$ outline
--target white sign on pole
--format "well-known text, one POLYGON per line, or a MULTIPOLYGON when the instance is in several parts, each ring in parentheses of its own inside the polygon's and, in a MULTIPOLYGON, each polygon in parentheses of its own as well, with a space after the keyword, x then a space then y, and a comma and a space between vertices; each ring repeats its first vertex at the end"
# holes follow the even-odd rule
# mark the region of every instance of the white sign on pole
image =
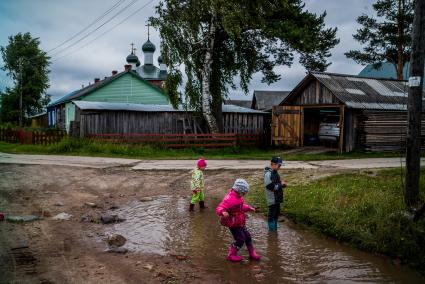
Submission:
POLYGON ((414 77, 409 77, 409 82, 408 80, 409 87, 416 87, 420 86, 421 78, 420 76, 412 76, 414 77))

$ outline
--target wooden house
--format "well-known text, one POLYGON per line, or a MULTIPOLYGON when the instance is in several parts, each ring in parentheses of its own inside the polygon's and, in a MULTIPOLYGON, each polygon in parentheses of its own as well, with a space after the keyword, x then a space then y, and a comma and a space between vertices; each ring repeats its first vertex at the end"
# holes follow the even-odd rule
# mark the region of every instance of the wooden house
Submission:
POLYGON ((95 78, 94 83, 73 92, 48 105, 47 109, 50 126, 56 126, 69 132, 71 122, 75 120, 75 106, 72 101, 108 102, 142 104, 169 105, 169 100, 167 95, 159 88, 142 78, 138 73, 129 68, 121 73, 112 72, 112 75, 101 80, 95 78))
MULTIPOLYGON (((322 117, 330 114, 339 120, 340 134, 336 145, 340 152, 348 152, 357 149, 363 149, 371 151, 399 151, 404 149, 407 121, 407 82, 398 80, 388 79, 368 78, 350 75, 315 72, 310 72, 290 93, 280 104, 273 107, 272 118, 272 144, 277 145, 286 145, 296 147, 305 146, 307 138, 318 133, 322 117)), ((425 134, 425 128, 422 126, 422 135, 425 134)))
MULTIPOLYGON (((103 134, 171 134, 203 133, 202 124, 193 111, 182 108, 175 109, 170 105, 149 105, 130 103, 96 102, 78 100, 73 102, 76 110, 75 125, 78 125, 80 137, 86 137, 92 135, 103 134)), ((223 119, 224 133, 247 134, 263 134, 268 127, 267 123, 269 114, 264 112, 254 110, 231 105, 223 105, 223 119)))

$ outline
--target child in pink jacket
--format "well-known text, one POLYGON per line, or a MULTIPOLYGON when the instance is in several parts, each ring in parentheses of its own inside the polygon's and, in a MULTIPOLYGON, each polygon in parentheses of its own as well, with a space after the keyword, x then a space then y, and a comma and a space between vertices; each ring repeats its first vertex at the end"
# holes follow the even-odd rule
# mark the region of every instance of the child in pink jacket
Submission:
POLYGON ((238 250, 242 248, 245 242, 249 253, 250 259, 258 261, 262 258, 255 251, 250 234, 245 226, 245 214, 249 211, 255 211, 255 208, 252 207, 245 203, 243 196, 249 191, 249 184, 243 179, 237 179, 229 193, 224 198, 216 209, 216 214, 221 217, 221 224, 224 226, 229 227, 235 241, 229 248, 228 253, 227 260, 234 262, 239 262, 243 258, 237 255, 238 250))

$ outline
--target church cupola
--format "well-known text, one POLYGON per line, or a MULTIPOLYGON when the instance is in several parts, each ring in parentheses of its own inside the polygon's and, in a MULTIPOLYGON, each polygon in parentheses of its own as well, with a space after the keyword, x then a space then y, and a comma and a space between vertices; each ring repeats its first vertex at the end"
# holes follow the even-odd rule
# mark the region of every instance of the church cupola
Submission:
POLYGON ((161 72, 165 72, 167 71, 167 67, 165 63, 163 61, 161 56, 158 57, 158 62, 160 69, 161 72))
POLYGON ((135 45, 132 42, 131 47, 132 45, 131 52, 126 58, 127 63, 132 66, 132 70, 136 70, 134 69, 136 68, 138 61, 140 65, 140 62, 137 56, 135 55, 134 50, 135 50, 133 46, 135 45))
POLYGON ((153 55, 156 49, 155 45, 150 41, 149 36, 150 36, 149 31, 149 24, 148 27, 148 39, 142 46, 142 50, 144 54, 144 65, 153 65, 153 55))

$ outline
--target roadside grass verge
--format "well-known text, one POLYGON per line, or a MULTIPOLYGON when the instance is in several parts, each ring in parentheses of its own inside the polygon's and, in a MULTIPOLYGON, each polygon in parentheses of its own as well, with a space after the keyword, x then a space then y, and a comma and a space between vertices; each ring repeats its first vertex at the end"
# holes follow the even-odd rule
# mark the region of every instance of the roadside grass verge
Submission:
MULTIPOLYGON (((375 253, 381 253, 400 260, 425 274, 425 218, 416 223, 412 221, 412 216, 405 211, 400 173, 400 169, 390 169, 392 170, 365 171, 349 174, 341 174, 312 181, 294 181, 285 191, 285 200, 283 206, 283 214, 295 222, 309 227, 319 232, 351 244, 358 248, 375 253)), ((259 207, 260 211, 266 213, 267 209, 262 181, 258 181, 252 186, 252 191, 247 197, 248 201, 259 207)), ((421 168, 421 190, 425 185, 425 168, 421 168)), ((424 201, 425 193, 422 189, 421 197, 424 201)))
POLYGON ((281 156, 286 160, 308 161, 319 160, 347 159, 385 157, 398 157, 400 153, 375 153, 355 152, 340 154, 336 152, 311 153, 293 152, 284 149, 272 148, 265 149, 249 147, 235 147, 216 149, 193 148, 177 149, 169 149, 159 144, 129 144, 109 143, 93 141, 86 139, 81 139, 65 138, 60 143, 49 145, 25 145, 13 143, 0 142, 0 152, 12 153, 72 155, 131 158, 150 159, 195 159, 201 156, 210 159, 257 159, 268 160, 273 156, 281 156))

